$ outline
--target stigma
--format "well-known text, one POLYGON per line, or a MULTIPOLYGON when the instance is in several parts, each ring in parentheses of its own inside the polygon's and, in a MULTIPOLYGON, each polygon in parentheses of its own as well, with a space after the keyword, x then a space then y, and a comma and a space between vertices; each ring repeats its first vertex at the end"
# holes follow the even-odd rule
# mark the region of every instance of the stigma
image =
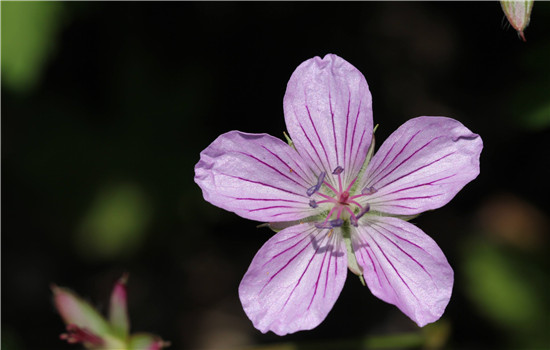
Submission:
POLYGON ((317 208, 322 205, 322 209, 329 209, 324 221, 315 223, 316 227, 322 229, 332 229, 347 224, 357 227, 360 218, 371 210, 368 203, 361 204, 358 200, 365 202, 360 198, 368 196, 376 192, 376 189, 369 187, 355 193, 355 185, 357 177, 352 180, 349 184, 343 184, 342 179, 345 168, 338 166, 331 173, 337 177, 337 184, 331 185, 326 179, 326 172, 321 172, 317 179, 317 183, 307 189, 306 193, 310 198, 309 204, 311 208, 317 208))

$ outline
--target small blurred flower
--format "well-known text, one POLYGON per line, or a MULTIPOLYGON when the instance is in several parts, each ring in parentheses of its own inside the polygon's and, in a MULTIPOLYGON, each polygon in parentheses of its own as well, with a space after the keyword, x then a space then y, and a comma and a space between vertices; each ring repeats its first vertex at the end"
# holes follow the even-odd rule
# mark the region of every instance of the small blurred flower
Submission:
POLYGON ((445 205, 469 182, 479 174, 479 158, 483 145, 481 138, 454 119, 443 117, 420 117, 409 120, 394 132, 374 155, 374 144, 371 94, 364 76, 348 62, 335 55, 328 55, 323 59, 316 57, 301 64, 291 76, 283 101, 286 125, 292 139, 288 145, 281 140, 266 134, 253 134, 231 131, 220 136, 202 152, 195 169, 195 179, 207 201, 249 219, 267 222, 277 233, 257 252, 239 287, 239 295, 245 312, 259 330, 281 335, 314 328, 328 315, 343 288, 348 268, 379 298, 396 306, 421 327, 441 317, 450 299, 453 285, 453 271, 438 245, 420 229, 405 221, 419 214, 445 205))
POLYGON ((127 309, 127 294, 126 287, 127 275, 123 275, 116 283, 111 294, 108 321, 90 304, 68 289, 54 285, 51 288, 54 295, 54 304, 66 325, 67 333, 60 334, 60 338, 71 344, 82 343, 87 349, 102 350, 159 350, 170 345, 155 335, 144 333, 140 333, 129 336, 130 327, 127 309))
POLYGON ((530 16, 534 1, 500 1, 503 10, 508 20, 514 29, 516 30, 523 41, 526 41, 524 34, 524 30, 528 25, 530 21, 530 16))

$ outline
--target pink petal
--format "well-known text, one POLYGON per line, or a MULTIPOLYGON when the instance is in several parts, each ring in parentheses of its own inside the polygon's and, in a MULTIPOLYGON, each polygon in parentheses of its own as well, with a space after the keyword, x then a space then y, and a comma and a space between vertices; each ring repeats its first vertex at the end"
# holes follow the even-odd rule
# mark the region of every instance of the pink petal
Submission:
POLYGON ((309 205, 309 199, 306 193, 308 188, 318 181, 308 168, 304 167, 302 159, 293 148, 281 140, 266 134, 249 134, 236 131, 232 131, 220 136, 201 153, 201 157, 195 168, 195 182, 201 187, 205 199, 215 205, 249 219, 269 222, 298 220, 316 214, 309 205))
POLYGON ((262 246, 254 258, 239 287, 239 294, 244 310, 257 329, 264 333, 268 331, 281 335, 314 328, 324 320, 336 301, 343 287, 347 273, 347 260, 345 246, 340 233, 327 230, 319 230, 311 224, 301 224, 283 230, 276 234, 262 246))
POLYGON ((343 167, 346 184, 355 178, 363 163, 372 137, 372 104, 371 95, 366 80, 359 70, 343 59, 335 55, 328 54, 322 60, 319 56, 303 62, 294 72, 289 80, 284 98, 284 113, 288 130, 297 150, 317 173, 324 171, 329 178, 338 165, 343 167))
POLYGON ((398 218, 369 216, 368 225, 359 226, 355 234, 352 234, 352 242, 359 265, 363 268, 364 277, 371 292, 380 299, 395 305, 421 327, 439 319, 443 313, 450 299, 453 285, 453 271, 437 244, 421 230, 415 226, 398 218))
POLYGON ((449 202, 461 188, 479 175, 479 159, 483 144, 479 135, 473 133, 456 120, 444 117, 418 117, 408 121, 395 131, 382 145, 368 166, 362 187, 374 189, 374 193, 366 199, 371 206, 371 210, 400 215, 414 215, 429 210, 438 208, 449 202))

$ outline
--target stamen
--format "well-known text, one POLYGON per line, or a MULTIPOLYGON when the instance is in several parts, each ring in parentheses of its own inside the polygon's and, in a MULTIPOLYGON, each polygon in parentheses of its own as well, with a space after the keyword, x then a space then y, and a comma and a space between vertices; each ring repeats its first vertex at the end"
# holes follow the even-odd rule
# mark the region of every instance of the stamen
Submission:
POLYGON ((317 202, 315 200, 311 199, 309 202, 309 206, 313 208, 317 208, 318 206, 317 202))
POLYGON ((338 187, 340 194, 342 191, 342 185, 341 174, 344 170, 341 166, 337 166, 334 170, 332 174, 338 176, 338 187))
POLYGON ((364 194, 369 195, 373 194, 377 192, 377 189, 372 186, 370 187, 365 187, 362 191, 361 193, 364 194))
POLYGON ((324 182, 325 185, 331 189, 334 193, 334 194, 338 194, 340 192, 337 190, 331 185, 327 182, 324 182))
POLYGON ((343 219, 339 218, 333 220, 322 222, 324 223, 315 223, 315 227, 321 229, 333 229, 333 228, 342 226, 344 222, 343 219))
POLYGON ((333 227, 327 222, 321 222, 323 223, 316 222, 315 225, 316 228, 321 229, 330 229, 333 227))
POLYGON ((367 203, 365 207, 356 215, 352 214, 350 217, 350 224, 356 227, 358 226, 358 220, 366 213, 370 210, 370 205, 367 203))
MULTIPOLYGON (((337 203, 338 201, 334 198, 330 196, 319 192, 319 193, 316 194, 324 198, 329 202, 337 203)), ((317 202, 320 203, 322 202, 317 202)))
POLYGON ((357 217, 357 219, 361 218, 363 215, 370 211, 370 205, 367 203, 365 207, 366 208, 364 208, 360 211, 356 217, 357 217))
POLYGON ((321 172, 318 178, 318 180, 317 184, 309 188, 306 192, 308 196, 312 196, 313 194, 319 190, 323 183, 325 178, 326 174, 325 172, 321 172))

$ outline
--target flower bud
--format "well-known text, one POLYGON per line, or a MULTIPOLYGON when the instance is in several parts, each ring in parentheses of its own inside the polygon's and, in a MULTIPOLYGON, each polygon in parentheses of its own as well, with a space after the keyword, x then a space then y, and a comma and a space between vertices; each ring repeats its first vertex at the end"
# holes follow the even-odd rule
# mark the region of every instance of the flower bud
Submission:
POLYGON ((514 29, 516 30, 523 41, 526 41, 524 34, 524 30, 528 25, 530 20, 530 16, 534 1, 500 1, 503 10, 508 20, 514 29))

